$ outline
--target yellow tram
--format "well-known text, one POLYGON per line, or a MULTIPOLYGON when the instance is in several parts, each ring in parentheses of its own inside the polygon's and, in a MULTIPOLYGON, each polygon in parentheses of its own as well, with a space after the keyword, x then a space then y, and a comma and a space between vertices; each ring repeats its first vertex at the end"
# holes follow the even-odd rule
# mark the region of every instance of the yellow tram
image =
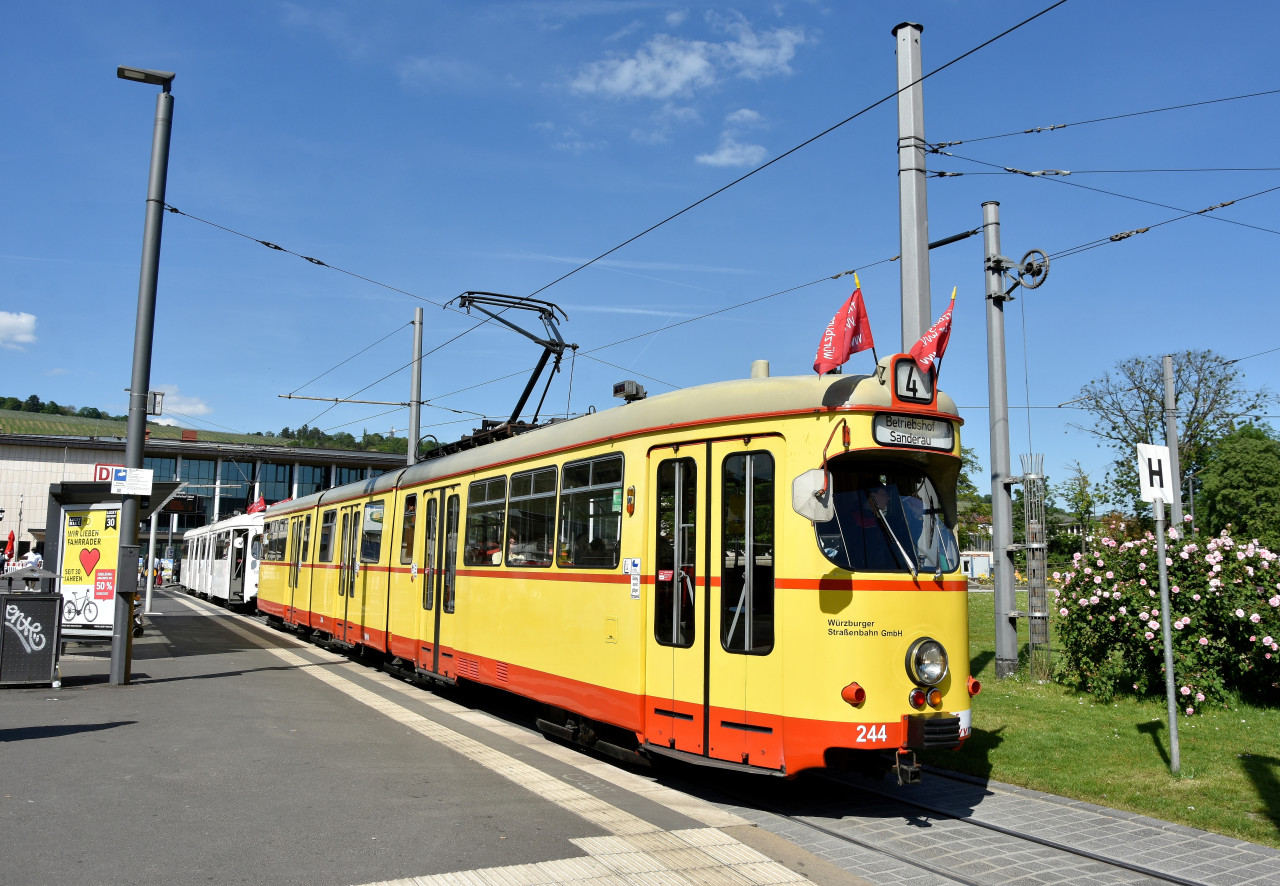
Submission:
POLYGON ((738 379, 655 396, 436 457, 382 476, 275 505, 267 510, 258 606, 272 621, 385 655, 388 665, 438 681, 470 680, 543 702, 543 729, 621 757, 661 754, 707 764, 792 775, 807 768, 849 765, 860 751, 894 752, 900 780, 918 778, 914 749, 958 746, 970 732, 970 697, 979 689, 969 672, 966 585, 953 532, 960 447, 956 406, 905 353, 881 359, 874 374, 738 379))

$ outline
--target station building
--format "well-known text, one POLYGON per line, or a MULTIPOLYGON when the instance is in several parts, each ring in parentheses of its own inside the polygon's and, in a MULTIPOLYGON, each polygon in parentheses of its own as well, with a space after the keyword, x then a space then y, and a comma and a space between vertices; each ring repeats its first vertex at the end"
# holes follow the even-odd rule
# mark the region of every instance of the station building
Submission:
MULTIPOLYGON (((404 454, 299 447, 282 438, 206 431, 149 424, 143 466, 154 471, 153 479, 183 481, 185 512, 157 515, 157 537, 166 546, 187 530, 242 512, 261 497, 267 505, 380 474, 405 465, 404 454)), ((0 410, 0 552, 12 531, 15 535, 15 557, 34 547, 42 551, 51 483, 111 479, 100 470, 124 464, 127 422, 0 410)), ((144 523, 139 536, 145 538, 151 526, 144 523)))

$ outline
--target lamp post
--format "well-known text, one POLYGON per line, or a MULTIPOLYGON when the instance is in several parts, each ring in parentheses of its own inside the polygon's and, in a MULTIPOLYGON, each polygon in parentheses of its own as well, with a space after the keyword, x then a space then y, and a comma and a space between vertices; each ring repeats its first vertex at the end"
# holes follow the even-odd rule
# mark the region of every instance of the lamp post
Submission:
MULTIPOLYGON (((175 73, 119 65, 116 75, 121 79, 161 86, 162 91, 157 97, 146 205, 133 355, 125 455, 126 469, 140 469, 143 464, 161 236, 172 118, 173 99, 170 89, 175 73)), ((109 680, 113 686, 129 683, 132 655, 132 619, 137 583, 138 534, 140 501, 138 495, 125 495, 121 507, 120 546, 109 680)))

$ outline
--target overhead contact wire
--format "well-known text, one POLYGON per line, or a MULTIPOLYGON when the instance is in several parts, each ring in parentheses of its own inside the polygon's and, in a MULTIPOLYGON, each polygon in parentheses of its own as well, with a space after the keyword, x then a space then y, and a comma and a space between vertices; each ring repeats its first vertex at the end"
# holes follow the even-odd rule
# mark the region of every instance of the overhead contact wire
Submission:
POLYGON ((887 95, 741 176, 691 204, 667 217, 601 254, 555 279, 528 295, 533 297, 612 254, 733 187, 892 99, 905 91, 943 71, 1060 6, 1068 0, 1057 0, 1057 2, 927 73, 911 83, 887 95))
POLYGON ((1275 94, 1280 93, 1280 88, 1259 92, 1189 103, 1166 107, 1118 114, 1069 123, 1054 124, 994 135, 937 143, 930 147, 940 148, 975 142, 1004 138, 1013 136, 1053 131, 1075 126, 1080 126, 1158 113, 1275 94))

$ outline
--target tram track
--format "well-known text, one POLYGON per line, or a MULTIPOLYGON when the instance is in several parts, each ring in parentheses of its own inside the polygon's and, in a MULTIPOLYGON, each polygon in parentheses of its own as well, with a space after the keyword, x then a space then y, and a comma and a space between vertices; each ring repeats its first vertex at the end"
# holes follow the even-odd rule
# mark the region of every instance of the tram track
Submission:
MULTIPOLYGON (((831 840, 938 878, 937 883, 970 886, 997 886, 1012 882, 1170 883, 1179 886, 1205 886, 1204 882, 1163 871, 946 809, 942 804, 904 797, 853 776, 817 772, 792 782, 729 779, 713 782, 696 772, 690 779, 695 794, 730 806, 754 810, 779 821, 779 830, 792 831, 796 825, 820 836, 807 848, 831 860, 840 853, 831 840), (851 799, 848 791, 875 798, 870 804, 851 799), (945 832, 920 838, 937 826, 945 832), (975 837, 975 832, 996 835, 994 839, 975 837), (916 849, 903 847, 915 842, 916 849)), ((866 877, 883 866, 865 858, 859 863, 842 865, 851 872, 866 877)), ((925 778, 965 783, 987 794, 991 790, 932 769, 925 778)), ((912 879, 905 871, 889 882, 912 879)), ((927 785, 911 790, 927 794, 927 785)))
MULTIPOLYGON (((969 816, 957 815, 931 804, 894 797, 896 802, 975 827, 1100 863, 1111 867, 1123 869, 1156 880, 1186 886, 1204 886, 1203 882, 1189 879, 1076 847, 1026 832, 1004 827, 969 816)), ((882 793, 848 783, 836 777, 825 775, 823 777, 859 790, 885 797, 882 793)), ((965 783, 969 782, 938 770, 929 770, 932 779, 942 778, 965 783)))

